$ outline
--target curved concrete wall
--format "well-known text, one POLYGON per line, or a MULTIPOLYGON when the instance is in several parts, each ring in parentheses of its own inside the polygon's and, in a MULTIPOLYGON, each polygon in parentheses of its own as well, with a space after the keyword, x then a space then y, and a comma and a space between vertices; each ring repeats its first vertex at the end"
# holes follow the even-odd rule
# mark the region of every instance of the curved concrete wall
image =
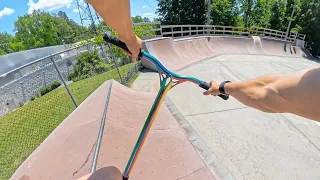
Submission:
MULTIPOLYGON (((299 47, 295 47, 284 41, 262 38, 257 36, 249 37, 212 36, 201 36, 199 37, 190 37, 178 39, 166 38, 159 38, 148 40, 144 42, 144 48, 151 54, 157 58, 167 67, 171 70, 177 70, 195 62, 220 55, 229 54, 243 54, 247 55, 254 54, 266 55, 299 57, 306 56, 299 47)), ((142 59, 142 65, 149 69, 157 71, 154 65, 148 61, 142 59)))

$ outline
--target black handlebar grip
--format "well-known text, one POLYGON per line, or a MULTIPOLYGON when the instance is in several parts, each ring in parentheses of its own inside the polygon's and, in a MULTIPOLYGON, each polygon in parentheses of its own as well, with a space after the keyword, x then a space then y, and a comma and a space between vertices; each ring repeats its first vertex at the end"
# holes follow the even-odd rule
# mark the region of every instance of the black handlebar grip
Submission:
MULTIPOLYGON (((207 90, 209 90, 211 86, 210 84, 204 81, 202 81, 199 86, 204 89, 207 90)), ((219 94, 218 96, 225 100, 228 100, 229 99, 229 95, 227 94, 219 94)))
MULTIPOLYGON (((131 54, 131 53, 126 44, 119 39, 119 38, 114 36, 111 34, 107 32, 105 32, 103 36, 103 39, 107 42, 117 46, 118 47, 122 49, 130 54, 131 54)), ((141 48, 140 50, 139 57, 142 57, 143 50, 141 48)))

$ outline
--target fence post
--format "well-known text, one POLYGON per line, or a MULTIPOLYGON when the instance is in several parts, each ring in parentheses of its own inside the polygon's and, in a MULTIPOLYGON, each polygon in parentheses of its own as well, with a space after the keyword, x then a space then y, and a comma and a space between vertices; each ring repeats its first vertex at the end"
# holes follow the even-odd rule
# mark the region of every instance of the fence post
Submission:
POLYGON ((189 27, 189 36, 191 36, 191 29, 192 29, 190 25, 189 27))
MULTIPOLYGON (((89 50, 89 43, 86 44, 87 50, 87 52, 91 52, 89 50)), ((80 53, 81 55, 81 52, 80 53)))
POLYGON ((111 53, 111 56, 113 57, 111 57, 113 60, 117 70, 119 76, 122 84, 123 80, 119 70, 117 62, 115 57, 114 52, 109 43, 107 43, 107 46, 111 53))
POLYGON ((174 37, 173 28, 172 26, 171 29, 172 35, 171 33, 172 37, 174 37))
POLYGON ((59 76, 67 91, 75 106, 77 108, 78 106, 75 99, 74 98, 64 79, 55 61, 54 60, 52 55, 51 54, 50 58, 59 76))
POLYGON ((26 103, 27 102, 25 93, 23 85, 23 82, 20 82, 21 90, 23 99, 23 103, 26 103))
POLYGON ((160 22, 159 24, 160 32, 160 36, 163 37, 162 32, 163 34, 162 26, 160 22))
POLYGON ((47 86, 46 85, 45 72, 46 71, 42 71, 43 83, 43 87, 47 86))

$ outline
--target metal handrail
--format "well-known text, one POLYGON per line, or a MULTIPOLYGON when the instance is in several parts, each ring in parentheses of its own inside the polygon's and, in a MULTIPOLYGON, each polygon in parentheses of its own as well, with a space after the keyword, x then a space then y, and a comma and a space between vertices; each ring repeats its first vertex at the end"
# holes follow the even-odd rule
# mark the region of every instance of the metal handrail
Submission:
MULTIPOLYGON (((231 26, 211 25, 162 25, 158 22, 154 22, 156 23, 139 23, 134 25, 136 26, 145 25, 156 24, 160 26, 160 28, 154 28, 154 32, 155 31, 159 31, 161 34, 161 36, 165 35, 169 35, 173 36, 176 34, 181 34, 183 37, 185 33, 191 35, 191 33, 202 34, 211 34, 213 31, 213 34, 221 34, 219 33, 226 34, 230 34, 235 35, 233 34, 242 35, 249 35, 253 33, 262 34, 269 37, 278 38, 284 40, 295 41, 293 40, 299 39, 303 40, 305 39, 305 35, 294 32, 290 32, 290 33, 287 38, 286 36, 286 32, 271 29, 267 28, 255 27, 248 28, 231 26)), ((144 32, 152 32, 153 30, 144 30, 144 32)))

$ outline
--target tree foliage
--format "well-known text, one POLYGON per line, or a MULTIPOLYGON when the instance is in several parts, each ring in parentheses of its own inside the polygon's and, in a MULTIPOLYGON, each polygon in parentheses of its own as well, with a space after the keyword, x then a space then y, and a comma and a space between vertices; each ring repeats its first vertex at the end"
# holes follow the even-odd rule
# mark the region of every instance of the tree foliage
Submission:
POLYGON ((284 30, 285 26, 283 23, 284 23, 285 19, 285 4, 283 0, 276 0, 273 4, 271 10, 270 24, 270 28, 272 29, 279 30, 284 30))
POLYGON ((295 27, 296 30, 299 30, 299 32, 307 35, 306 38, 307 42, 312 54, 316 56, 320 54, 320 13, 319 8, 320 10, 320 4, 319 0, 303 0, 301 4, 301 10, 296 19, 297 21, 295 27))
POLYGON ((151 22, 149 18, 145 17, 143 18, 143 22, 151 22))
MULTIPOLYGON (((295 10, 292 19, 291 25, 289 30, 306 34, 306 40, 311 51, 315 55, 320 53, 320 9, 320 0, 211 0, 211 24, 218 25, 232 26, 257 27, 269 28, 286 32, 295 3, 296 2, 295 10)), ((156 12, 157 13, 162 24, 167 24, 171 25, 180 24, 205 24, 207 4, 203 1, 191 0, 158 0, 158 8, 156 12)))
POLYGON ((204 24, 206 19, 205 16, 206 10, 205 1, 203 0, 158 0, 158 6, 157 13, 160 17, 161 22, 164 24, 168 24, 172 25, 177 24, 204 24))
POLYGON ((263 27, 269 28, 270 27, 270 23, 269 21, 271 17, 271 9, 272 1, 270 0, 256 0, 253 5, 251 12, 251 15, 249 20, 249 24, 250 26, 263 27))
POLYGON ((132 22, 135 23, 139 23, 143 22, 143 18, 141 16, 137 15, 137 16, 132 17, 132 22))
POLYGON ((95 53, 91 53, 87 52, 82 54, 76 58, 77 61, 75 65, 74 66, 74 71, 68 75, 68 79, 71 80, 76 81, 90 77, 96 74, 99 74, 108 71, 110 68, 109 64, 105 63, 104 59, 100 58, 97 51, 93 52, 95 53))
POLYGON ((239 9, 238 9, 236 0, 215 0, 217 1, 213 1, 211 5, 211 24, 220 25, 233 26, 237 26, 238 24, 239 9))
POLYGON ((44 12, 38 10, 33 12, 32 14, 25 14, 24 16, 20 16, 14 23, 14 29, 16 33, 12 36, 6 33, 0 33, 0 53, 5 54, 24 50, 43 47, 57 45, 61 44, 64 42, 68 44, 77 42, 86 38, 85 37, 82 27, 72 20, 68 18, 65 12, 59 11, 57 15, 44 12))

